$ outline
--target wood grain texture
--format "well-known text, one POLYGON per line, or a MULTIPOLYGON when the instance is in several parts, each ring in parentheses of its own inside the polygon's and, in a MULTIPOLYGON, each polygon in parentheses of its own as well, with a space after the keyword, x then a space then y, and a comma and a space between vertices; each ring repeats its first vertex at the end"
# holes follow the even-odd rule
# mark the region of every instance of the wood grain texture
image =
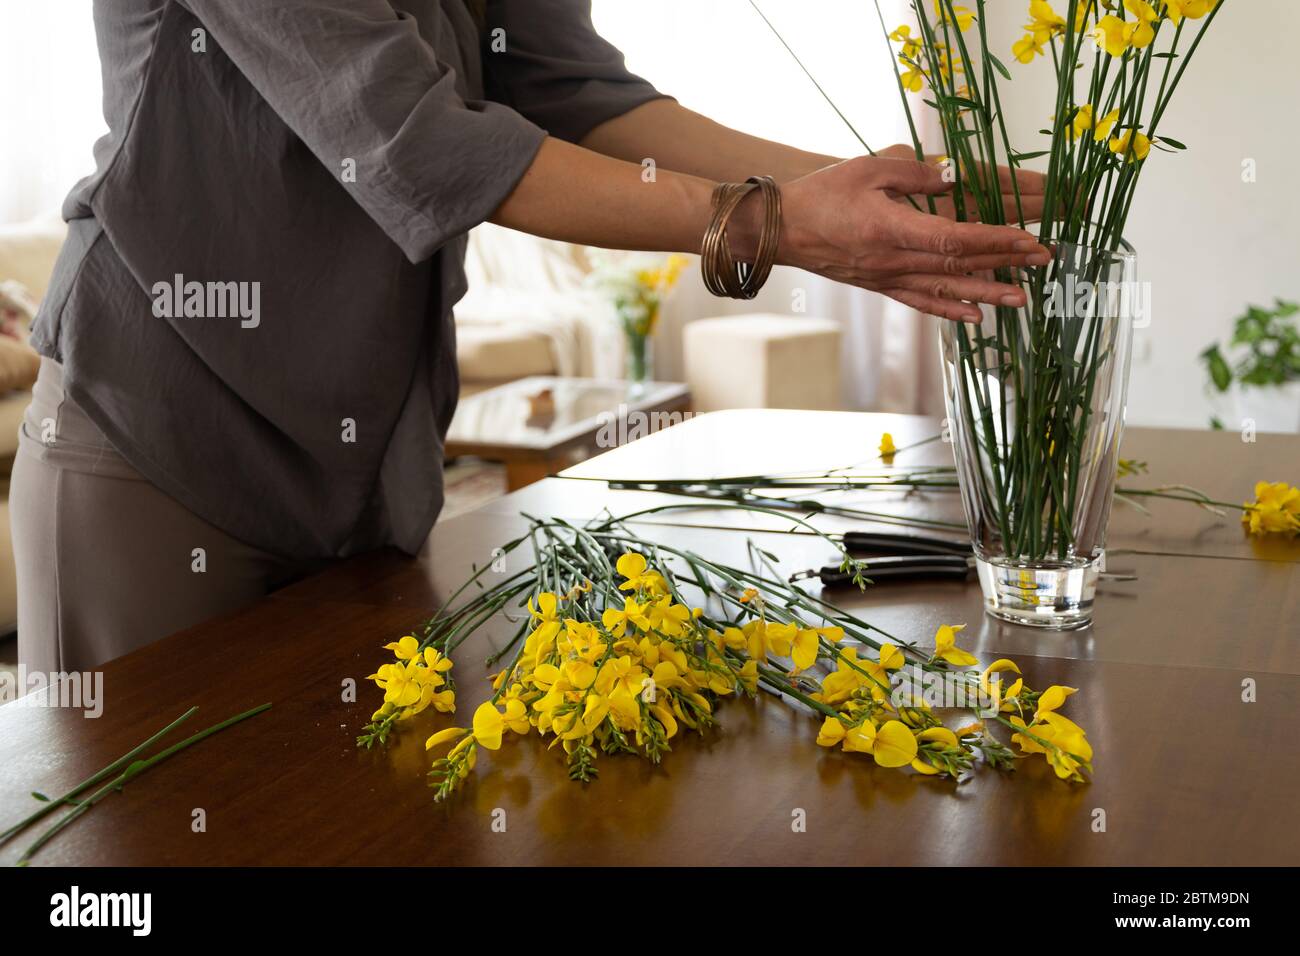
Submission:
MULTIPOLYGON (((524 529, 518 510, 588 517, 605 505, 621 513, 640 495, 552 478, 492 506, 440 524, 419 560, 384 552, 352 560, 223 619, 209 621, 105 667, 105 714, 95 721, 27 699, 0 709, 0 826, 31 812, 30 789, 56 794, 104 765, 196 703, 194 730, 270 699, 272 710, 184 752, 108 799, 42 851, 37 864, 996 864, 1297 864, 1300 834, 1290 818, 1300 774, 1292 757, 1300 698, 1300 565, 1291 560, 1239 560, 1240 528, 1201 525, 1201 513, 1174 508, 1155 511, 1147 530, 1175 556, 1121 554, 1111 567, 1137 572, 1139 582, 1107 585, 1092 629, 1061 635, 1040 634, 987 619, 977 584, 891 585, 843 601, 885 629, 926 644, 938 623, 968 623, 962 642, 983 658, 1017 656, 1030 684, 1079 687, 1066 711, 1087 728, 1096 751, 1096 779, 1085 787, 1063 784, 1037 759, 1009 776, 984 771, 963 785, 880 769, 863 757, 815 747, 817 720, 769 697, 723 704, 718 733, 679 741, 659 768, 633 758, 602 758, 599 779, 586 787, 568 781, 562 758, 532 735, 485 756, 462 794, 437 806, 425 785, 424 737, 452 720, 424 714, 385 751, 357 751, 352 740, 379 698, 365 679, 384 655, 379 646, 418 625, 494 546, 524 529), (207 833, 190 832, 193 809, 207 813, 207 833), (1258 703, 1241 702, 1244 679, 1256 681, 1258 703), (795 810, 807 812, 807 833, 790 830, 795 810), (359 683, 357 703, 342 700, 345 680, 359 683), (492 832, 492 813, 505 810, 506 833, 492 832), (1092 831, 1097 809, 1106 811, 1106 832, 1092 831)), ((779 551, 791 569, 825 560, 826 543, 799 536, 665 526, 657 534, 715 557, 743 563, 749 538, 779 551)), ((1246 469, 1216 446, 1222 436, 1133 430, 1133 454, 1152 459, 1202 441, 1201 485, 1231 486, 1246 469)), ((488 692, 483 658, 507 638, 500 622, 472 638, 458 655, 462 722, 488 692)), ((1277 468, 1300 460, 1300 438, 1269 443, 1277 468)), ((33 832, 0 848, 0 864, 13 862, 33 832)), ((582 467, 619 464, 613 457, 643 453, 640 441, 582 467)), ((852 415, 859 435, 879 431, 883 418, 852 415)), ((700 441, 719 442, 719 431, 699 429, 700 441)))

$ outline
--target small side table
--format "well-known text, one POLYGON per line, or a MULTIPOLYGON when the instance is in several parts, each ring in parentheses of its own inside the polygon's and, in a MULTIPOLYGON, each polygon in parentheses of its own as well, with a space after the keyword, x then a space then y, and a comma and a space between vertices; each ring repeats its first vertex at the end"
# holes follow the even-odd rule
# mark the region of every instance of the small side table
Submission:
POLYGON ((693 393, 695 411, 702 412, 736 408, 765 408, 839 410, 842 406, 840 379, 841 355, 841 326, 834 320, 813 317, 772 314, 742 314, 700 319, 686 323, 683 332, 685 376, 693 393))
POLYGON ((445 452, 448 457, 470 455, 502 463, 506 466, 508 489, 513 491, 618 445, 681 421, 690 414, 690 391, 684 383, 648 382, 638 386, 628 382, 537 375, 498 386, 461 400, 446 438, 445 452))

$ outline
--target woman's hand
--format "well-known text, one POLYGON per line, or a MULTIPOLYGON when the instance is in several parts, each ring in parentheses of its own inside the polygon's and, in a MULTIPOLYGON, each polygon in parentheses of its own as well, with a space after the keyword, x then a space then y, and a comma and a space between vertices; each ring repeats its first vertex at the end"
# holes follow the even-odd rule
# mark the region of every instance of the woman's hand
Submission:
MULTIPOLYGON (((981 314, 975 303, 1021 307, 1027 299, 1021 288, 972 275, 1000 268, 1046 265, 1051 255, 1029 232, 1010 226, 960 222, 914 209, 905 196, 942 196, 954 187, 937 167, 909 159, 878 157, 848 159, 798 179, 782 187, 783 221, 776 261, 882 294, 924 312, 951 319, 978 322, 981 314)), ((762 206, 755 190, 738 209, 727 230, 739 255, 755 249, 762 206)))
MULTIPOLYGON (((1043 174, 1023 169, 1013 171, 1004 166, 997 166, 1002 201, 1004 222, 1023 221, 1027 223, 1040 221, 1043 209, 1046 178, 1043 174)), ((898 143, 875 154, 881 157, 916 161, 915 147, 898 143)), ((956 219, 955 203, 951 195, 936 199, 936 213, 950 219, 956 219)), ((973 197, 967 190, 963 190, 966 194, 965 213, 968 221, 977 221, 981 218, 975 206, 973 197)), ((979 164, 974 171, 963 170, 963 179, 971 175, 985 176, 985 166, 979 164)), ((938 166, 943 157, 926 154, 925 161, 938 166)))

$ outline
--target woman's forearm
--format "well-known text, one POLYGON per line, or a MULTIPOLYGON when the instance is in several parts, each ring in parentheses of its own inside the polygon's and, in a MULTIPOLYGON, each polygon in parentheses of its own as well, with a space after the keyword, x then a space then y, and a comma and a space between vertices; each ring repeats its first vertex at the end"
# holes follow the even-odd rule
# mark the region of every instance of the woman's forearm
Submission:
POLYGON ((746 134, 722 125, 671 100, 661 99, 651 101, 595 127, 580 143, 588 149, 638 164, 651 158, 660 169, 674 170, 720 181, 742 181, 754 175, 771 175, 779 182, 788 182, 839 161, 836 157, 808 152, 746 134))
MULTIPOLYGON (((981 277, 994 270, 1046 264, 1051 254, 1027 232, 1010 227, 951 221, 913 209, 899 197, 917 194, 941 196, 953 186, 936 166, 905 159, 861 157, 817 169, 782 185, 776 261, 880 292, 935 315, 978 321, 980 314, 973 301, 1020 307, 1026 298, 1022 288, 981 277)), ((552 138, 545 140, 526 173, 491 218, 494 223, 548 238, 609 248, 673 252, 697 252, 712 215, 713 179, 656 167, 652 176, 646 168, 552 138)), ((735 256, 752 262, 762 231, 763 208, 758 194, 751 191, 728 224, 726 236, 735 256)))
POLYGON ((492 217, 494 223, 547 238, 607 248, 671 252, 698 252, 711 214, 712 180, 657 168, 649 177, 641 165, 614 158, 550 137, 543 144, 528 171, 492 217))

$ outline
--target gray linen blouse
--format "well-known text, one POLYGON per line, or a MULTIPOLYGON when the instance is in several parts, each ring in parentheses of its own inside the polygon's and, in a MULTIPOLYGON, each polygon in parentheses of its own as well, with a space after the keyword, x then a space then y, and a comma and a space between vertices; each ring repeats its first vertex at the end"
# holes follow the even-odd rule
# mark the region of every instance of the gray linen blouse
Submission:
POLYGON ((201 517, 252 545, 290 558, 340 556, 388 544, 417 552, 442 505, 442 442, 458 393, 452 306, 464 293, 465 232, 491 215, 525 172, 547 134, 575 142, 599 124, 661 94, 625 69, 622 56, 593 30, 587 0, 178 0, 95 0, 109 133, 95 145, 97 171, 74 188, 63 207, 70 231, 32 335, 37 350, 63 364, 67 393, 139 472, 201 517))

